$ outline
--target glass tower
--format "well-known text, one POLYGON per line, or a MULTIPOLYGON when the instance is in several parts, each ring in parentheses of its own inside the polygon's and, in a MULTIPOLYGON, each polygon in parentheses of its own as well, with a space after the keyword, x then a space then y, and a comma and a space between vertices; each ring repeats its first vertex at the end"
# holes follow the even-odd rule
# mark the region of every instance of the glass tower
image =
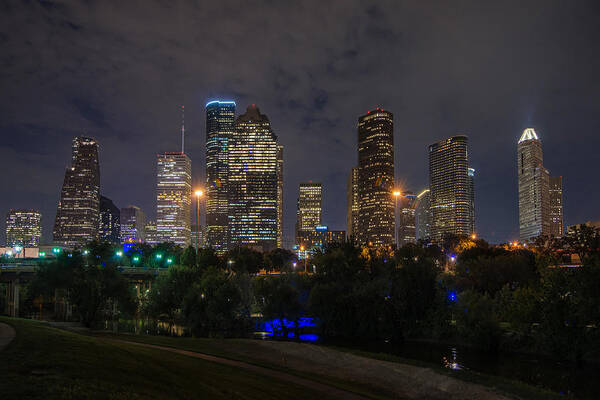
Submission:
POLYGON ((276 248, 278 232, 278 149, 277 138, 271 128, 269 120, 255 105, 251 105, 247 109, 245 114, 241 115, 236 119, 234 131, 229 143, 228 174, 229 202, 228 206, 229 226, 229 241, 230 249, 239 246, 244 246, 266 251, 276 248))
POLYGON ((416 240, 430 240, 431 236, 431 229, 430 206, 430 193, 429 189, 424 189, 417 197, 415 204, 415 213, 416 235, 416 240))
POLYGON ((89 241, 97 239, 99 226, 100 178, 97 142, 93 139, 85 137, 74 137, 72 144, 72 164, 66 171, 60 198, 58 205, 53 232, 54 240, 57 244, 62 244, 68 246, 82 246, 89 241))
POLYGON ((7 213, 6 220, 6 243, 8 247, 13 247, 17 246, 26 247, 37 247, 40 245, 41 233, 41 214, 39 211, 31 209, 12 209, 7 213))
POLYGON ((519 218, 520 240, 525 241, 542 235, 545 236, 550 234, 550 217, 549 174, 543 165, 542 143, 534 129, 530 128, 524 130, 518 142, 517 150, 518 159, 519 218))
POLYGON ((298 231, 311 231, 317 226, 322 224, 322 183, 305 182, 299 184, 299 195, 297 203, 296 243, 298 245, 298 231))
POLYGON ((100 215, 99 238, 100 241, 112 243, 120 243, 120 211, 109 198, 100 195, 100 215))
POLYGON ((392 246, 394 242, 395 219, 393 191, 394 179, 393 114, 380 108, 376 108, 359 118, 358 123, 358 224, 357 231, 353 232, 359 244, 367 244, 371 246, 392 246))
POLYGON ((417 196, 410 192, 402 193, 400 209, 398 233, 398 246, 401 247, 409 243, 416 243, 416 214, 417 196))
POLYGON ((549 178, 550 214, 550 234, 556 237, 563 237, 563 203, 562 180, 562 176, 557 176, 549 178))
POLYGON ((429 146, 430 209, 431 215, 431 239, 435 242, 440 243, 446 235, 469 235, 473 233, 474 220, 473 203, 472 199, 473 177, 469 176, 468 157, 468 138, 464 135, 458 135, 453 137, 440 141, 429 146))
POLYGON ((283 152, 284 148, 283 145, 277 145, 277 167, 278 177, 277 198, 278 196, 277 205, 277 248, 283 248, 283 164, 283 152))
POLYGON ((229 143, 233 133, 236 103, 232 101, 211 101, 206 104, 206 216, 207 243, 220 255, 227 251, 228 239, 228 196, 227 192, 228 176, 228 165, 229 143))
POLYGON ((146 217, 144 212, 139 207, 132 205, 120 209, 121 235, 121 243, 141 243, 146 241, 146 217))
POLYGON ((191 160, 184 152, 168 152, 157 155, 157 205, 156 238, 159 242, 172 242, 182 247, 189 246, 191 239, 190 209, 191 205, 191 160))
POLYGON ((358 197, 358 167, 352 168, 348 177, 347 184, 347 234, 349 239, 353 238, 356 234, 358 221, 358 208, 359 204, 358 197))

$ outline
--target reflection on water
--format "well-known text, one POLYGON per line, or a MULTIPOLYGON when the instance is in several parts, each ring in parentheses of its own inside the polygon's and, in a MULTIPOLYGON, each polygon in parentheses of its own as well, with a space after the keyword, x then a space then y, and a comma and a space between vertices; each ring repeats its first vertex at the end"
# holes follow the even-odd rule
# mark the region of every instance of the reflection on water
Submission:
POLYGON ((450 359, 445 356, 442 357, 442 362, 443 366, 449 369, 456 370, 461 370, 465 368, 462 365, 457 362, 457 350, 454 346, 451 349, 452 354, 450 359))

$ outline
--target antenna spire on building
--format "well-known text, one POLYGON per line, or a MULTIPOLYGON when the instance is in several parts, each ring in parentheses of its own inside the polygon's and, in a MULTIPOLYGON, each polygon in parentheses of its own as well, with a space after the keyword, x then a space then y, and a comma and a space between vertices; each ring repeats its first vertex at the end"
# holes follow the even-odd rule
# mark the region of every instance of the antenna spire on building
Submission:
POLYGON ((185 138, 184 140, 185 134, 185 128, 184 109, 184 105, 181 106, 182 116, 181 137, 181 153, 184 153, 184 146, 185 138))

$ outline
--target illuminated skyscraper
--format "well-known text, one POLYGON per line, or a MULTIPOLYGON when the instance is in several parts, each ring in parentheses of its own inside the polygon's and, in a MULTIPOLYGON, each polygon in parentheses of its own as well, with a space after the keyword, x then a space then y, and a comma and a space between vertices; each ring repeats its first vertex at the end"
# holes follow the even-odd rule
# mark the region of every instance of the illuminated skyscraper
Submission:
POLYGON ((37 247, 40 245, 41 233, 41 214, 39 211, 31 209, 12 209, 7 213, 6 220, 6 243, 8 247, 20 246, 25 248, 28 247, 37 247))
POLYGON ((417 196, 409 192, 402 194, 400 201, 400 203, 398 233, 398 246, 401 247, 409 243, 416 243, 416 212, 415 207, 417 204, 417 196))
POLYGON ((431 228, 430 205, 430 192, 428 188, 420 193, 417 197, 415 204, 416 240, 429 240, 431 237, 431 228))
POLYGON ((229 239, 230 247, 243 246, 266 250, 275 249, 277 245, 278 211, 278 149, 277 138, 271 128, 269 120, 254 104, 247 108, 247 112, 236 119, 234 132, 229 143, 228 170, 229 204, 228 210, 229 220, 229 239))
POLYGON ((60 199, 58 205, 53 232, 54 240, 57 244, 62 244, 68 246, 82 246, 89 241, 97 239, 99 226, 100 178, 98 155, 98 144, 94 139, 83 137, 74 137, 72 145, 72 164, 66 171, 60 199))
POLYGON ((277 145, 277 171, 278 175, 277 177, 278 181, 277 192, 277 246, 279 248, 283 248, 283 164, 283 149, 284 151, 283 145, 277 145))
POLYGON ((206 190, 206 206, 207 242, 218 254, 222 254, 227 250, 228 240, 228 198, 227 191, 229 142, 233 133, 236 103, 232 101, 211 101, 206 104, 206 177, 207 181, 206 190))
POLYGON ((474 182, 475 178, 475 168, 468 168, 469 192, 470 203, 469 210, 470 211, 469 220, 471 226, 470 228, 471 232, 475 232, 475 186, 474 182))
POLYGON ((520 240, 525 241, 542 235, 545 236, 550 234, 550 208, 549 175, 543 164, 542 144, 534 129, 529 128, 524 130, 518 142, 518 172, 520 240))
POLYGON ((146 237, 145 241, 147 244, 154 245, 160 243, 160 240, 158 236, 156 226, 156 222, 151 220, 148 220, 145 227, 146 237))
POLYGON ((191 201, 191 160, 184 152, 168 152, 157 156, 157 209, 156 234, 158 242, 172 242, 180 246, 185 247, 189 245, 191 240, 190 213, 191 201))
POLYGON ((358 198, 359 206, 357 231, 353 232, 359 244, 368 244, 374 246, 390 246, 394 244, 395 217, 393 192, 394 180, 393 114, 382 109, 377 108, 358 118, 358 198))
POLYGON ((121 237, 121 243, 141 243, 146 241, 146 217, 144 212, 139 207, 132 205, 120 209, 121 237))
POLYGON ((104 242, 115 243, 115 244, 120 243, 120 211, 109 198, 100 195, 100 215, 99 236, 99 240, 104 242))
POLYGON ((549 181, 550 221, 550 234, 556 237, 563 237, 563 205, 562 182, 562 176, 549 177, 549 181))
POLYGON ((468 157, 468 137, 463 135, 459 135, 438 142, 429 146, 430 205, 431 219, 431 237, 434 242, 441 242, 445 235, 469 235, 473 234, 474 216, 472 209, 472 180, 469 176, 468 157))
POLYGON ((358 213, 359 209, 358 192, 358 167, 352 168, 348 177, 347 184, 347 234, 349 239, 355 236, 356 234, 358 223, 358 213))
POLYGON ((306 182, 299 185, 299 195, 297 203, 296 241, 298 245, 298 231, 312 231, 317 226, 322 224, 322 187, 321 183, 306 182))

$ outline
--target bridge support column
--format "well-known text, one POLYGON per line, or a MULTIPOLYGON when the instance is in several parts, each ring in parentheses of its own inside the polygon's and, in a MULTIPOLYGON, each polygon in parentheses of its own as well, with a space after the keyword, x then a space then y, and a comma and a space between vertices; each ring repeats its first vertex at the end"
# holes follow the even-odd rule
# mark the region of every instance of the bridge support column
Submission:
POLYGON ((19 317, 20 290, 20 283, 16 280, 14 281, 10 281, 7 286, 7 314, 12 317, 19 317))

